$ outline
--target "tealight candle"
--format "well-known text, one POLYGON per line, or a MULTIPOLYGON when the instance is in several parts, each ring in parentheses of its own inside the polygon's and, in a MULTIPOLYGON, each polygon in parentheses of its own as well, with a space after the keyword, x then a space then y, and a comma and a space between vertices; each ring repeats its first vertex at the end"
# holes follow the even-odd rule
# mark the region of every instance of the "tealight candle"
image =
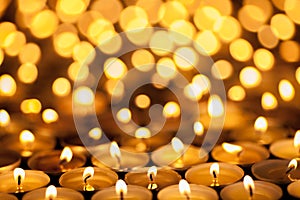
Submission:
POLYGON ((267 149, 264 147, 256 143, 246 142, 235 142, 234 144, 226 143, 222 143, 224 144, 215 147, 212 151, 212 157, 216 160, 221 162, 225 162, 235 164, 246 165, 250 165, 256 162, 267 159, 269 157, 269 153, 267 149))
POLYGON ((227 186, 223 189, 222 189, 220 194, 222 199, 225 200, 235 200, 233 199, 247 200, 251 199, 252 200, 271 200, 280 199, 282 195, 282 191, 280 187, 272 183, 261 181, 253 181, 251 177, 249 176, 245 176, 244 181, 242 182, 235 183, 231 185, 227 186))
POLYGON ((169 166, 176 169, 184 169, 197 164, 205 162, 208 160, 208 155, 203 149, 195 147, 195 146, 183 144, 180 139, 174 137, 172 140, 171 144, 166 145, 156 150, 152 153, 151 158, 154 163, 159 166, 169 166))
POLYGON ((4 149, 0 151, 0 174, 8 171, 12 170, 20 165, 21 161, 21 159, 20 155, 16 152, 9 150, 4 150, 4 149))
POLYGON ((151 200, 152 198, 152 193, 144 187, 132 185, 126 185, 126 183, 122 180, 118 180, 115 187, 111 187, 100 191, 95 194, 92 198, 92 200, 126 200, 151 200))
POLYGON ((265 117, 261 116, 256 119, 254 126, 247 127, 247 128, 243 127, 242 129, 235 129, 235 131, 231 132, 229 136, 232 140, 241 141, 247 141, 258 142, 262 144, 269 144, 273 142, 274 141, 285 138, 288 136, 288 130, 283 128, 279 126, 275 123, 270 123, 265 117))
POLYGON ((16 197, 10 194, 2 193, 0 193, 0 199, 3 200, 18 200, 16 197))
POLYGON ((47 188, 41 188, 30 192, 24 195, 25 196, 21 199, 24 200, 33 200, 31 199, 38 200, 84 200, 84 197, 78 192, 74 190, 67 188, 57 188, 52 185, 47 188))
POLYGON ((201 185, 191 184, 190 185, 184 180, 180 180, 179 184, 166 187, 158 193, 158 200, 170 200, 168 199, 177 200, 189 200, 187 199, 196 200, 217 200, 218 198, 216 191, 206 186, 201 185))
POLYGON ((11 171, 4 174, 0 175, 0 182, 6 184, 0 184, 0 192, 9 193, 21 193, 33 190, 42 187, 46 185, 50 182, 50 180, 49 176, 44 173, 40 171, 32 170, 24 170, 20 168, 17 168, 13 171, 11 171))
POLYGON ((290 195, 298 199, 299 197, 300 199, 300 191, 299 189, 300 185, 300 181, 296 181, 288 185, 287 190, 289 194, 290 195))
POLYGON ((73 155, 72 151, 69 147, 65 147, 62 152, 58 150, 54 151, 48 151, 40 152, 35 154, 28 160, 28 164, 29 168, 43 171, 47 173, 55 174, 67 171, 84 165, 86 161, 86 157, 82 155, 76 154, 73 155))
POLYGON ((240 180, 244 175, 244 170, 239 167, 233 164, 225 163, 206 163, 191 167, 186 173, 185 176, 187 180, 191 183, 196 184, 210 186, 222 186, 231 184, 240 180))
POLYGON ((99 190, 105 188, 110 187, 114 185, 118 179, 118 175, 113 171, 108 169, 102 168, 101 169, 96 167, 88 167, 86 168, 80 168, 74 169, 65 173, 60 177, 59 182, 61 186, 73 189, 79 191, 90 191, 99 190))
POLYGON ((300 158, 300 130, 298 130, 295 135, 294 138, 295 139, 287 139, 279 140, 271 144, 270 148, 270 152, 275 156, 279 158, 286 159, 300 158))
POLYGON ((252 172, 255 177, 260 180, 271 182, 278 184, 286 184, 291 182, 291 180, 295 179, 300 178, 300 176, 298 175, 300 171, 297 167, 297 161, 295 160, 290 161, 286 160, 275 159, 271 159, 269 160, 265 160, 254 164, 251 169, 252 172))
POLYGON ((150 190, 155 190, 164 188, 168 186, 176 184, 180 181, 181 177, 178 173, 172 170, 163 168, 156 170, 158 169, 154 166, 151 167, 147 169, 140 169, 133 171, 130 172, 125 175, 125 181, 129 184, 142 186, 147 188, 150 190))
POLYGON ((116 142, 112 142, 112 143, 100 145, 91 152, 93 156, 92 161, 93 165, 104 168, 103 167, 103 166, 112 168, 115 170, 120 171, 124 171, 133 170, 137 168, 146 166, 149 160, 149 158, 148 154, 144 153, 139 153, 127 151, 123 149, 120 149, 116 142))
POLYGON ((13 134, 7 135, 2 138, 0 142, 0 145, 3 146, 7 147, 9 149, 14 150, 18 152, 20 152, 23 157, 28 157, 32 155, 32 153, 37 152, 44 150, 49 150, 54 148, 56 144, 56 143, 54 139, 55 138, 38 135, 34 135, 31 131, 27 130, 23 130, 19 135, 13 134))

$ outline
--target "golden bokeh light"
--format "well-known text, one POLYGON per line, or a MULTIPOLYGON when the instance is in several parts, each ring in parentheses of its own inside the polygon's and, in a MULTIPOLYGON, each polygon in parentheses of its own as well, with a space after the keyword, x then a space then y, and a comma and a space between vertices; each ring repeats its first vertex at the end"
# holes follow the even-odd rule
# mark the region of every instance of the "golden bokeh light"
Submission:
POLYGON ((206 55, 210 55, 210 56, 215 54, 220 50, 221 46, 221 44, 219 40, 216 36, 212 31, 204 30, 206 31, 199 32, 196 34, 195 41, 194 45, 197 50, 200 54, 206 55))
POLYGON ((115 32, 115 30, 112 23, 108 20, 102 17, 97 17, 97 19, 95 19, 89 23, 89 26, 87 27, 87 31, 86 33, 88 38, 96 45, 100 45, 104 43, 112 37, 114 36, 115 32))
POLYGON ((241 38, 240 38, 231 42, 229 47, 230 55, 236 60, 242 62, 248 61, 252 56, 253 52, 253 48, 251 44, 246 40, 241 38))
POLYGON ((259 48, 261 49, 258 49, 254 52, 253 59, 255 66, 262 71, 268 71, 272 69, 274 65, 275 61, 274 55, 268 50, 263 48, 259 48))
POLYGON ((240 101, 244 100, 246 96, 246 92, 244 88, 242 86, 238 85, 235 85, 230 88, 229 89, 227 93, 228 98, 233 101, 240 101))
POLYGON ((107 78, 112 79, 119 79, 123 77, 126 73, 127 71, 127 67, 123 61, 118 58, 114 57, 107 59, 104 64, 104 73, 107 78))
POLYGON ((272 29, 273 29, 274 33, 278 38, 282 40, 286 40, 290 39, 294 36, 295 32, 295 26, 291 19, 287 16, 284 14, 277 14, 273 16, 272 16, 270 24, 272 29))
POLYGON ((105 84, 105 88, 109 95, 110 94, 112 96, 117 97, 121 97, 123 96, 125 91, 125 87, 123 82, 116 79, 109 79, 105 84))
POLYGON ((49 108, 47 109, 45 109, 42 113, 42 118, 45 123, 49 124, 57 121, 59 117, 58 113, 53 109, 49 108))
POLYGON ((196 11, 193 19, 194 23, 199 30, 213 30, 215 22, 221 17, 221 15, 219 11, 215 8, 211 6, 200 6, 196 11))
POLYGON ((0 47, 3 48, 4 48, 4 43, 6 39, 7 36, 11 33, 16 31, 16 25, 10 22, 4 22, 0 23, 0 47))
POLYGON ((100 128, 97 127, 92 129, 88 132, 89 137, 95 140, 100 140, 102 136, 103 132, 100 128))
POLYGON ((264 92, 266 93, 263 93, 261 100, 261 105, 264 110, 272 110, 276 108, 277 108, 278 104, 278 102, 276 98, 273 94, 269 92, 264 92))
POLYGON ((119 121, 123 123, 127 123, 131 121, 131 116, 132 118, 131 111, 127 108, 123 108, 118 111, 116 116, 119 121))
POLYGON ((228 43, 240 37, 242 32, 242 28, 239 21, 233 17, 231 16, 225 16, 218 18, 215 23, 213 29, 217 34, 218 36, 223 42, 228 43))
POLYGON ((300 11, 299 13, 300 2, 297 0, 285 0, 284 5, 284 10, 291 20, 292 19, 296 24, 300 24, 300 11))
POLYGON ((151 99, 149 98, 150 97, 144 94, 141 94, 135 97, 135 103, 137 107, 144 109, 149 107, 151 103, 151 99))
POLYGON ((149 71, 153 68, 155 64, 155 60, 153 55, 148 50, 142 49, 138 49, 140 50, 137 50, 133 53, 131 58, 131 62, 134 67, 140 71, 145 72, 149 71))
POLYGON ((84 41, 81 41, 81 42, 75 45, 73 49, 72 56, 73 60, 83 64, 90 64, 94 59, 96 55, 96 53, 93 46, 88 42, 84 41))
POLYGON ((46 5, 47 0, 18 0, 17 3, 18 3, 18 7, 19 11, 25 14, 30 14, 35 13, 43 9, 46 5))
POLYGON ((277 8, 282 11, 284 10, 284 4, 286 0, 272 0, 273 5, 277 8))
POLYGON ((189 16, 187 10, 181 2, 175 1, 169 1, 162 4, 159 9, 159 15, 160 23, 163 27, 167 27, 168 28, 174 21, 179 20, 187 20, 189 16))
POLYGON ((295 91, 294 87, 291 82, 285 79, 284 79, 280 81, 278 87, 279 93, 282 99, 283 100, 288 102, 289 101, 293 100, 295 96, 295 91))
POLYGON ((295 72, 295 77, 299 85, 300 83, 300 67, 298 67, 295 72))
POLYGON ((179 117, 179 116, 181 113, 180 107, 176 102, 172 101, 169 102, 164 105, 163 112, 164 117, 169 118, 174 118, 179 117))
POLYGON ((10 122, 10 117, 9 113, 5 110, 4 109, 0 109, 0 127, 3 127, 7 126, 10 122))
POLYGON ((282 41, 279 47, 279 51, 280 55, 283 59, 284 60, 288 62, 298 62, 300 59, 300 46, 298 42, 292 40, 282 41))
POLYGON ((214 94, 210 96, 208 100, 208 113, 211 118, 220 117, 224 116, 225 112, 223 102, 221 98, 217 95, 214 94))
POLYGON ((164 31, 156 31, 152 36, 150 40, 149 45, 150 48, 153 53, 159 56, 164 56, 170 54, 174 48, 175 45, 174 42, 170 36, 168 32, 164 31))
POLYGON ((261 44, 265 47, 271 49, 275 48, 278 45, 279 41, 279 40, 274 31, 271 27, 272 26, 266 25, 262 25, 264 26, 261 26, 258 32, 258 39, 261 44))
POLYGON ((151 136, 151 132, 148 128, 144 127, 142 127, 138 128, 135 132, 135 137, 141 139, 150 138, 151 136))
POLYGON ((194 26, 191 22, 184 20, 175 20, 170 26, 170 35, 174 42, 179 45, 187 45, 191 43, 195 34, 196 30, 194 26))
POLYGON ((4 56, 5 56, 3 51, 0 47, 0 66, 1 66, 4 60, 4 56))
POLYGON ((73 100, 75 104, 86 106, 92 105, 94 102, 95 96, 92 90, 88 87, 84 86, 79 86, 81 87, 76 88, 74 92, 73 93, 73 100))
POLYGON ((33 83, 37 79, 38 75, 38 70, 35 64, 29 63, 23 63, 18 69, 17 74, 20 81, 27 84, 33 83))
POLYGON ((53 83, 52 86, 52 90, 55 95, 60 96, 66 96, 70 94, 71 90, 71 85, 68 79, 61 77, 57 78, 53 83))
POLYGON ((268 0, 259 0, 261 1, 253 0, 244 0, 244 5, 252 5, 257 7, 261 9, 264 13, 264 18, 262 18, 266 21, 272 16, 273 12, 273 8, 272 3, 268 0))
POLYGON ((176 67, 175 64, 172 59, 171 59, 167 57, 164 57, 157 61, 156 68, 157 74, 163 78, 167 79, 171 79, 175 77, 177 73, 176 67))
MULTIPOLYGON (((146 11, 147 15, 148 15, 149 21, 151 24, 155 24, 159 22, 160 18, 159 13, 159 9, 163 2, 162 0, 150 0, 152 1, 144 0, 138 0, 136 3, 136 5, 142 8, 146 11)), ((109 2, 112 0, 108 0, 109 2)))
POLYGON ((56 3, 56 12, 61 21, 64 22, 72 23, 77 21, 80 15, 85 12, 88 6, 89 6, 90 0, 57 0, 56 3))
POLYGON ((68 75, 71 80, 76 81, 74 80, 81 81, 86 80, 87 76, 88 78, 89 72, 89 67, 88 69, 87 65, 83 65, 78 62, 74 61, 76 62, 71 63, 69 67, 68 68, 68 75))
POLYGON ((245 67, 240 71, 239 78, 242 85, 247 88, 252 88, 256 87, 260 84, 262 80, 262 76, 260 72, 255 68, 251 66, 247 66, 249 67, 245 67))
POLYGON ((29 27, 32 34, 37 38, 41 39, 46 38, 52 35, 56 30, 58 26, 59 21, 57 16, 56 13, 51 10, 47 9, 39 12, 34 16, 31 22, 29 27))
POLYGON ((8 34, 4 41, 3 46, 4 49, 6 54, 10 56, 17 56, 20 52, 23 47, 26 43, 26 37, 24 33, 19 31, 14 31, 16 32, 10 32, 12 33, 8 34))
MULTIPOLYGON (((233 7, 232 2, 231 0, 219 0, 205 1, 191 0, 195 2, 194 5, 196 2, 200 2, 200 6, 210 6, 215 8, 219 11, 221 15, 226 16, 231 15, 233 7)), ((189 2, 190 1, 182 0, 183 1, 189 2)))
POLYGON ((194 49, 189 47, 181 47, 177 49, 176 50, 173 55, 173 58, 176 65, 180 69, 184 71, 187 71, 193 69, 196 65, 198 61, 197 56, 197 55, 194 49))
POLYGON ((221 59, 223 60, 219 60, 214 63, 211 69, 212 75, 217 79, 218 79, 222 80, 227 79, 233 74, 234 70, 232 65, 229 61, 225 60, 221 59))
POLYGON ((196 121, 193 126, 194 131, 197 136, 202 136, 204 133, 204 128, 203 124, 199 121, 196 121))
POLYGON ((25 114, 36 114, 40 113, 41 109, 42 109, 42 105, 40 101, 37 99, 33 98, 31 99, 26 99, 21 102, 20 107, 21 111, 25 114))
POLYGON ((111 22, 111 23, 115 23, 118 22, 120 16, 121 10, 122 12, 123 7, 120 1, 118 0, 96 0, 91 2, 91 8, 89 9, 94 10, 100 12, 103 16, 105 18, 111 22))
POLYGON ((211 88, 211 84, 210 79, 206 76, 202 74, 198 74, 196 75, 192 78, 192 82, 197 88, 201 90, 203 94, 205 94, 209 92, 211 88))
POLYGON ((128 6, 123 10, 121 11, 119 23, 122 30, 127 31, 133 30, 136 29, 143 28, 147 27, 149 23, 147 14, 145 10, 138 6, 128 6))
POLYGON ((14 79, 11 75, 7 74, 4 74, 0 76, 0 96, 12 96, 16 93, 17 87, 16 83, 14 79))
POLYGON ((198 85, 194 83, 191 83, 187 85, 184 88, 184 92, 185 96, 192 100, 193 101, 198 101, 202 98, 203 94, 203 92, 202 88, 198 86, 198 85))
POLYGON ((247 4, 249 5, 244 5, 238 12, 238 18, 242 26, 247 30, 253 32, 257 32, 262 25, 266 22, 267 18, 267 16, 265 12, 262 8, 255 5, 247 4))
POLYGON ((27 63, 31 63, 35 64, 40 60, 41 56, 41 50, 39 46, 37 44, 33 43, 28 43, 23 46, 23 47, 20 51, 18 56, 19 60, 22 64, 27 63))

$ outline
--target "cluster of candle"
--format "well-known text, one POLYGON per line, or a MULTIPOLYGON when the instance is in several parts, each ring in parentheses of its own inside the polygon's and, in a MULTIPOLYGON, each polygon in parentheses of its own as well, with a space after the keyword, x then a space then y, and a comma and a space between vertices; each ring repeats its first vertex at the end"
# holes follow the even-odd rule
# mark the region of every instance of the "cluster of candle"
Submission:
POLYGON ((300 171, 297 167, 300 155, 300 133, 299 129, 300 103, 296 100, 300 86, 300 46, 298 36, 300 20, 300 3, 296 0, 245 0, 238 2, 227 0, 150 0, 16 0, 2 0, 0 7, 0 199, 44 199, 48 200, 69 199, 146 199, 254 199, 280 199, 283 195, 300 198, 300 171), (112 109, 118 102, 122 102, 130 91, 131 87, 136 88, 126 105, 112 109), (97 80, 94 68, 101 68, 103 75, 97 80), (98 120, 96 126, 91 119, 95 114, 98 120), (148 80, 147 84, 142 85, 140 80, 148 80), (122 53, 126 47, 132 51, 122 53), (223 128, 220 138, 217 132, 223 128), (182 96, 178 96, 178 91, 182 91, 182 96))

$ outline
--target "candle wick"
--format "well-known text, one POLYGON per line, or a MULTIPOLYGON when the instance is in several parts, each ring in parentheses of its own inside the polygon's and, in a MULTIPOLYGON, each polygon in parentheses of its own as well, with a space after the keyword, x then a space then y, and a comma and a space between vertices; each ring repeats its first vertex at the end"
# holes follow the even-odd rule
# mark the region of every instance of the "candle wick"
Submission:
POLYGON ((253 194, 253 190, 251 186, 249 188, 249 193, 252 200, 253 194))
POLYGON ((186 200, 190 200, 190 198, 187 192, 185 192, 186 200))
POLYGON ((294 168, 294 166, 289 167, 286 171, 286 174, 289 174, 294 168))
POLYGON ((153 173, 150 173, 150 177, 149 177, 151 182, 154 182, 153 173))
POLYGON ((21 175, 19 175, 17 179, 17 183, 19 187, 21 184, 21 175))
POLYGON ((124 200, 124 195, 123 191, 120 191, 120 200, 124 200))
POLYGON ((65 159, 60 160, 59 165, 62 166, 66 164, 67 162, 68 161, 64 158, 65 159))
POLYGON ((87 179, 88 179, 92 176, 90 174, 88 175, 84 178, 84 183, 87 184, 87 179))
POLYGON ((214 169, 212 173, 213 173, 213 178, 216 179, 217 179, 217 175, 214 169))

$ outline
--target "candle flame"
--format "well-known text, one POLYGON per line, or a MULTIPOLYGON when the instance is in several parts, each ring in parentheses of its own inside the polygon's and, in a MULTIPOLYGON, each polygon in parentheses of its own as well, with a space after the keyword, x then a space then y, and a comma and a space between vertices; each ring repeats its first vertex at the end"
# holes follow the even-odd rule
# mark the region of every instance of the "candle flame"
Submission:
POLYGON ((195 134, 199 136, 202 136, 204 132, 204 128, 203 124, 199 121, 197 121, 193 124, 195 125, 193 126, 195 134))
POLYGON ((191 191, 190 187, 187 181, 183 179, 181 179, 179 183, 179 190, 180 194, 184 195, 188 195, 192 192, 191 191))
POLYGON ((254 124, 255 131, 261 132, 263 133, 267 131, 268 127, 268 122, 266 118, 262 116, 259 116, 256 120, 254 124))
POLYGON ((298 130, 295 135, 294 138, 294 147, 298 149, 300 149, 300 130, 298 130))
POLYGON ((113 158, 119 158, 121 157, 121 153, 118 145, 117 142, 113 141, 112 143, 111 141, 110 149, 110 153, 113 158))
POLYGON ((244 187, 248 192, 251 197, 253 196, 255 187, 253 179, 248 175, 247 174, 244 178, 243 182, 244 186, 244 187))
POLYGON ((293 159, 289 162, 288 167, 288 171, 291 171, 296 169, 298 164, 296 159, 293 159))
POLYGON ((142 128, 138 128, 135 133, 135 137, 138 138, 149 138, 151 137, 151 133, 149 129, 144 127, 140 127, 142 128))
POLYGON ((57 190, 55 186, 51 185, 47 187, 45 195, 45 199, 48 200, 54 200, 57 196, 57 190))
POLYGON ((0 127, 4 127, 8 125, 10 122, 10 117, 7 111, 3 109, 1 109, 0 112, 0 127))
POLYGON ((31 144, 34 142, 35 138, 34 134, 28 130, 24 130, 20 133, 19 137, 19 141, 24 145, 31 144))
POLYGON ((176 153, 178 153, 182 154, 184 149, 184 145, 180 139, 176 137, 174 137, 171 142, 172 143, 172 147, 176 153))
POLYGON ((286 102, 293 100, 293 99, 295 96, 295 90, 291 82, 285 79, 281 80, 278 87, 279 93, 281 97, 284 101, 288 101, 286 102))
POLYGON ((155 177, 157 174, 157 170, 156 166, 151 166, 153 167, 150 167, 148 171, 147 176, 150 178, 151 175, 155 177))
POLYGON ((278 102, 276 98, 273 94, 269 92, 264 92, 266 93, 263 93, 261 100, 261 105, 264 110, 271 110, 277 108, 278 104, 278 102))
POLYGON ((73 156, 73 152, 72 152, 71 148, 66 146, 63 150, 60 156, 60 159, 61 161, 66 160, 64 161, 69 162, 71 161, 73 156))
POLYGON ((122 192, 124 196, 125 195, 127 194, 127 187, 126 183, 122 180, 121 179, 117 181, 116 184, 115 188, 117 195, 121 195, 122 192))
POLYGON ((13 172, 14 176, 14 179, 17 185, 21 185, 25 178, 25 171, 21 168, 15 168, 13 172))
POLYGON ((222 142, 222 146, 225 151, 232 154, 238 154, 242 152, 243 150, 243 148, 241 146, 228 143, 224 142, 223 144, 222 142))
POLYGON ((222 117, 220 116, 224 115, 224 108, 223 103, 220 97, 216 95, 211 95, 208 101, 208 113, 211 118, 216 117, 222 117))
POLYGON ((94 175, 94 168, 92 167, 86 167, 83 173, 82 179, 83 177, 84 182, 86 182, 86 180, 93 177, 94 175))
POLYGON ((58 113, 53 109, 45 109, 42 114, 42 118, 45 123, 49 124, 57 121, 59 117, 58 113))
POLYGON ((211 174, 213 178, 217 178, 217 177, 219 173, 219 164, 217 163, 213 163, 210 168, 210 174, 211 174))

